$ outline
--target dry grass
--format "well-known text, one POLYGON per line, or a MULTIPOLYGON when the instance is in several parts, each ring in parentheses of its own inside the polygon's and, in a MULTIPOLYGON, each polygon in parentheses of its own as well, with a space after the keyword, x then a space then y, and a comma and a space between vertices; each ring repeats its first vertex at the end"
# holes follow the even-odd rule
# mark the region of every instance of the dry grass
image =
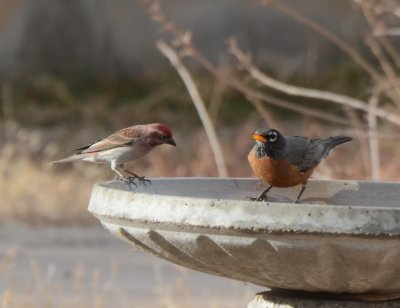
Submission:
MULTIPOLYGON (((92 187, 95 182, 112 179, 114 175, 106 165, 95 165, 87 163, 52 166, 47 162, 67 154, 69 149, 77 146, 74 134, 65 135, 63 129, 56 133, 44 130, 36 131, 12 125, 8 129, 8 133, 12 135, 0 150, 0 221, 17 221, 32 224, 48 223, 55 224, 87 224, 96 222, 86 210, 92 187)), ((156 149, 145 158, 135 163, 130 167, 137 173, 152 177, 218 176, 211 150, 207 142, 207 138, 203 130, 199 129, 189 136, 175 128, 177 147, 162 146, 156 149)), ((263 123, 250 119, 238 128, 222 129, 218 131, 226 161, 229 177, 253 177, 247 161, 247 154, 253 144, 250 134, 263 123)), ((338 149, 315 171, 314 178, 367 179, 369 172, 369 162, 362 159, 360 142, 364 139, 359 139, 338 149)), ((394 146, 392 140, 387 140, 381 146, 386 147, 383 152, 384 163, 381 171, 383 180, 394 181, 399 179, 400 164, 395 158, 400 145, 394 146)), ((347 132, 324 127, 311 122, 284 125, 284 120, 280 121, 286 128, 285 133, 321 137, 347 132)), ((85 132, 85 139, 90 140, 100 137, 97 131, 88 129, 85 132)))

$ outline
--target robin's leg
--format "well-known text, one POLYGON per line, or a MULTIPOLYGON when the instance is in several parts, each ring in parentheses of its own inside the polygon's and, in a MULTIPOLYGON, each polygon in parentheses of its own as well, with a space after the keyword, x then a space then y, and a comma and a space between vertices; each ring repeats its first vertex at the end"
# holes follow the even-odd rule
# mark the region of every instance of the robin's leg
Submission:
POLYGON ((126 169, 124 169, 124 173, 125 172, 131 175, 133 177, 131 177, 134 181, 134 179, 138 179, 139 181, 143 181, 142 182, 151 184, 151 181, 145 178, 145 176, 140 176, 126 169))
POLYGON ((267 195, 269 191, 273 186, 271 185, 266 189, 257 197, 249 197, 248 199, 252 200, 253 201, 267 201, 267 195))
POLYGON ((306 188, 307 182, 303 183, 299 194, 295 202, 297 204, 301 203, 300 202, 300 198, 303 193, 304 192, 306 188))

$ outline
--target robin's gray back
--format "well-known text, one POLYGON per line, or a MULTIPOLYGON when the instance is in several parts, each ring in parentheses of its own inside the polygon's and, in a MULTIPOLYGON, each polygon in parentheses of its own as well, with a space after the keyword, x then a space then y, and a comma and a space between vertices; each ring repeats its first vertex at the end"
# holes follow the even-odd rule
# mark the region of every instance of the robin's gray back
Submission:
POLYGON ((338 136, 332 137, 325 139, 310 139, 305 137, 295 136, 292 137, 286 137, 287 151, 287 156, 291 163, 295 166, 302 172, 303 172, 310 168, 315 166, 321 162, 330 152, 332 148, 353 139, 350 137, 342 136, 338 136))
POLYGON ((326 147, 321 143, 319 139, 311 139, 304 137, 293 136, 295 137, 286 137, 287 147, 287 154, 288 158, 292 164, 298 168, 302 172, 318 164, 326 155, 326 147))

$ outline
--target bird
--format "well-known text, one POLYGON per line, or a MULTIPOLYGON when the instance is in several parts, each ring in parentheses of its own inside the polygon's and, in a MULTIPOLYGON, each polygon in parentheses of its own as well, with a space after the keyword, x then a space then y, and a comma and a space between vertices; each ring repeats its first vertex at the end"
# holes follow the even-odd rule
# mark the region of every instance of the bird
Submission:
POLYGON ((66 163, 80 160, 89 162, 100 163, 109 163, 112 170, 118 175, 118 179, 126 180, 130 185, 136 179, 140 181, 152 183, 151 181, 130 171, 125 168, 126 163, 139 159, 156 147, 163 144, 167 144, 176 146, 173 136, 172 130, 166 125, 159 123, 154 123, 143 125, 137 125, 121 129, 104 138, 79 148, 73 150, 74 154, 66 158, 51 162, 53 164, 66 163), (123 172, 130 175, 127 177, 124 176, 123 172))
POLYGON ((283 188, 296 186, 302 184, 302 186, 295 203, 300 203, 300 198, 306 188, 307 182, 316 167, 323 159, 327 157, 332 149, 339 145, 353 140, 353 137, 343 136, 336 136, 325 139, 312 139, 300 136, 285 136, 275 129, 267 129, 263 128, 255 131, 252 136, 256 143, 248 155, 248 160, 253 171, 257 177, 270 185, 257 198, 248 198, 254 201, 266 201, 268 192, 274 187, 279 187, 283 188))

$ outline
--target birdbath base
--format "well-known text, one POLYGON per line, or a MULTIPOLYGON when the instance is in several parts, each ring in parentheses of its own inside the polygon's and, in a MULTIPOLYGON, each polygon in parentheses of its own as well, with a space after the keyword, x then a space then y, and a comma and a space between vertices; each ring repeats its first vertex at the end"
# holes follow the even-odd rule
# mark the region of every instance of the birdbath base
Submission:
MULTIPOLYGON (((342 307, 351 308, 383 308, 400 307, 400 300, 373 301, 369 302, 363 301, 356 298, 351 298, 352 294, 346 297, 346 295, 337 295, 340 299, 335 299, 334 295, 328 294, 318 294, 320 293, 311 294, 307 292, 291 292, 271 290, 272 291, 267 291, 256 294, 253 300, 248 304, 247 308, 323 308, 344 308, 342 307)), ((380 300, 377 298, 372 298, 369 300, 380 300)))
POLYGON ((173 263, 206 273, 252 283, 272 290, 292 290, 295 298, 285 295, 278 302, 294 301, 293 304, 267 304, 279 295, 258 296, 251 307, 315 307, 314 303, 329 299, 317 297, 324 293, 330 293, 330 301, 319 307, 332 307, 336 301, 342 305, 344 301, 361 301, 345 307, 367 307, 367 302, 381 301, 378 306, 373 303, 368 307, 400 307, 399 301, 382 304, 384 300, 400 300, 400 200, 400 183, 386 183, 355 181, 309 181, 300 204, 292 204, 298 193, 298 187, 283 189, 274 188, 267 202, 250 202, 247 197, 259 195, 263 189, 255 179, 171 178, 167 179, 152 179, 151 185, 140 184, 132 186, 117 182, 98 183, 94 187, 90 201, 89 209, 111 233, 133 246, 173 263), (309 304, 297 305, 295 301, 301 301, 309 304), (308 293, 299 296, 299 291, 308 293))

